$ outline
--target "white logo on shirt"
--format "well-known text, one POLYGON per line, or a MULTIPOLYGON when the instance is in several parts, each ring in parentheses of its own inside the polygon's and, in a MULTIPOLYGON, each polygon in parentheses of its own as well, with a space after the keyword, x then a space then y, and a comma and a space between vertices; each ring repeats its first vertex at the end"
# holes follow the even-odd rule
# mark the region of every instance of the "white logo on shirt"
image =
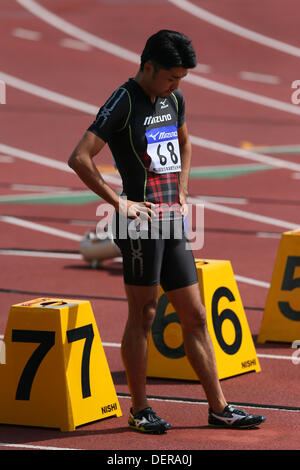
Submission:
POLYGON ((171 114, 163 114, 165 115, 157 116, 147 116, 144 121, 144 125, 148 125, 172 120, 172 118, 171 114))

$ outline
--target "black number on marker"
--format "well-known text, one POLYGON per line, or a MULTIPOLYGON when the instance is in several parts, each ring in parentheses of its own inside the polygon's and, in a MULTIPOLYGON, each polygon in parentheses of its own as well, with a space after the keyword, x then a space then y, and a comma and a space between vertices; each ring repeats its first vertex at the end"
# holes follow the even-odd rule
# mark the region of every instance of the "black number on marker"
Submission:
POLYGON ((17 389, 15 400, 29 400, 33 381, 39 367, 42 361, 46 355, 53 346, 55 342, 55 332, 51 331, 46 331, 16 330, 12 330, 12 341, 15 342, 36 343, 40 343, 31 356, 25 366, 20 378, 17 389))
MULTIPOLYGON (((294 278, 294 275, 296 267, 300 267, 300 257, 294 256, 288 256, 287 260, 283 280, 281 289, 284 291, 291 291, 300 286, 300 277, 294 278)), ((289 303, 285 301, 279 301, 278 304, 280 310, 283 315, 287 318, 294 321, 300 321, 300 311, 295 310, 291 307, 289 303)))
POLYGON ((94 336, 93 328, 92 323, 88 325, 84 326, 67 331, 67 337, 69 343, 80 340, 84 339, 86 340, 84 346, 82 358, 81 371, 82 397, 85 398, 91 396, 90 385, 90 376, 89 372, 90 356, 91 348, 94 336))
POLYGON ((183 344, 176 348, 171 348, 165 343, 164 336, 164 331, 167 326, 171 323, 175 322, 180 324, 179 318, 176 312, 168 313, 170 314, 165 315, 165 313, 169 300, 166 294, 164 294, 159 298, 157 307, 156 314, 152 327, 152 333, 153 341, 158 351, 164 356, 168 358, 175 359, 181 358, 185 356, 185 352, 183 344))
MULTIPOLYGON (((231 302, 236 301, 231 291, 225 287, 220 287, 215 292, 212 299, 212 316, 213 326, 217 341, 222 349, 226 354, 233 355, 239 350, 242 342, 242 330, 240 322, 233 310, 229 309, 225 309, 219 314, 218 304, 221 298, 225 297, 231 302), (231 321, 235 330, 235 339, 232 344, 228 344, 224 339, 222 333, 222 324, 227 319, 231 321)), ((166 308, 169 302, 167 294, 163 294, 160 298, 157 305, 156 316, 152 328, 152 333, 153 341, 158 351, 164 356, 168 358, 175 359, 181 358, 185 356, 184 344, 183 344, 176 348, 171 348, 165 343, 164 336, 164 331, 169 324, 173 322, 181 323, 176 312, 165 315, 166 308)))
POLYGON ((212 317, 213 325, 216 337, 219 344, 223 351, 227 354, 233 355, 238 351, 241 345, 242 341, 242 331, 241 327, 240 322, 236 314, 230 309, 224 309, 219 315, 218 309, 218 305, 221 298, 223 297, 227 298, 231 302, 235 300, 235 299, 232 293, 228 288, 224 287, 219 287, 215 292, 212 299, 212 317), (222 334, 222 323, 227 319, 231 321, 235 329, 235 339, 232 345, 227 344, 225 341, 222 334))
MULTIPOLYGON (((40 343, 28 360, 21 375, 17 388, 15 399, 18 400, 30 400, 30 395, 33 382, 39 367, 46 355, 55 343, 55 331, 21 330, 12 329, 12 342, 35 343, 40 343)), ((90 385, 90 375, 89 370, 91 349, 94 336, 92 323, 84 326, 67 331, 67 338, 69 343, 84 339, 85 341, 82 358, 81 371, 82 397, 85 398, 91 396, 90 385)))

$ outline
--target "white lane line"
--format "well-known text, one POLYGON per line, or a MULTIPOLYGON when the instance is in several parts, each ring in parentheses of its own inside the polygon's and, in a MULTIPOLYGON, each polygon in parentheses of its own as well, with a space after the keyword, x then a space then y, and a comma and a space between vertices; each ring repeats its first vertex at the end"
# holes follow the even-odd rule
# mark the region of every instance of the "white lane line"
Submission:
POLYGON ((271 156, 258 154, 252 151, 234 147, 226 144, 216 142, 206 139, 199 137, 194 136, 190 135, 191 144, 214 151, 227 154, 248 160, 252 160, 269 166, 274 167, 296 171, 300 171, 300 164, 295 162, 287 161, 271 156))
MULTIPOLYGON (((75 26, 59 17, 40 5, 35 0, 15 0, 34 15, 56 28, 95 47, 108 53, 129 61, 135 64, 140 64, 140 56, 124 48, 102 39, 75 26)), ((190 73, 184 80, 192 84, 217 92, 254 103, 293 114, 300 115, 300 110, 296 105, 289 104, 273 99, 216 82, 190 73)), ((5 76, 2 78, 5 80, 5 76)))
MULTIPOLYGON (((62 171, 68 172, 74 176, 76 176, 74 172, 66 163, 47 157, 36 154, 0 143, 0 151, 5 152, 13 157, 23 159, 30 162, 43 165, 52 168, 62 171)), ((112 184, 120 185, 121 179, 118 175, 113 175, 105 174, 104 179, 112 184)), ((46 95, 43 97, 47 99, 46 95)))
POLYGON ((239 73, 239 77, 243 80, 252 81, 269 84, 273 84, 276 85, 280 83, 280 81, 279 77, 271 75, 262 74, 248 71, 242 71, 239 73))
POLYGON ((257 280, 252 278, 247 277, 238 275, 235 275, 235 279, 239 282, 245 283, 259 287, 268 288, 270 287, 270 283, 262 281, 257 280))
MULTIPOLYGON (((269 354, 258 354, 256 355, 260 358, 270 359, 281 360, 294 360, 296 359, 292 356, 279 355, 269 354)), ((121 343, 106 342, 102 342, 103 347, 121 348, 121 343)), ((0 339, 4 339, 4 335, 2 334, 0 334, 0 339)))
POLYGON ((294 46, 253 31, 222 18, 221 17, 211 13, 187 0, 169 0, 169 2, 186 11, 194 16, 199 18, 213 25, 244 38, 258 43, 260 44, 297 57, 300 57, 300 48, 294 46))
POLYGON ((47 234, 56 236, 79 242, 82 240, 82 236, 72 233, 40 224, 24 220, 16 217, 8 216, 4 216, 0 215, 0 222, 3 222, 19 226, 25 228, 34 230, 42 232, 47 234))
MULTIPOLYGON (((279 355, 269 354, 257 354, 257 357, 266 359, 285 360, 290 360, 292 361, 296 359, 292 356, 279 355)), ((120 348, 122 344, 118 343, 102 342, 103 347, 109 347, 120 348)))
MULTIPOLYGON (((278 355, 270 354, 257 354, 257 357, 262 358, 268 359, 283 360, 295 360, 293 356, 278 355)), ((103 347, 109 347, 120 348, 122 344, 118 343, 102 342, 103 347)))
POLYGON ((197 86, 205 88, 211 91, 248 101, 254 104, 263 106, 289 113, 297 115, 300 115, 300 108, 295 105, 283 102, 276 99, 271 98, 251 92, 246 91, 238 88, 220 83, 203 77, 197 76, 193 73, 189 73, 184 79, 185 82, 188 82, 197 86))
POLYGON ((50 197, 53 201, 58 200, 65 196, 67 197, 74 196, 88 196, 93 193, 89 190, 76 190, 74 191, 68 190, 64 191, 58 191, 46 193, 36 193, 26 194, 8 195, 0 196, 0 203, 10 202, 20 202, 21 199, 23 202, 30 201, 33 199, 40 201, 46 200, 50 197))
POLYGON ((35 16, 37 16, 54 27, 73 37, 77 40, 80 40, 84 42, 116 56, 120 58, 128 60, 135 63, 140 63, 140 56, 121 47, 113 44, 79 28, 64 20, 32 0, 17 0, 18 3, 28 10, 35 16))
POLYGON ((65 38, 61 40, 60 40, 59 44, 63 47, 79 50, 84 51, 88 51, 91 49, 90 45, 84 42, 69 38, 65 38))
POLYGON ((98 110, 96 112, 96 107, 83 102, 49 90, 45 88, 35 85, 31 83, 15 77, 4 72, 0 71, 0 78, 8 85, 15 88, 41 98, 45 98, 50 101, 66 106, 79 111, 86 112, 94 115, 98 110))
MULTIPOLYGON (((223 153, 273 166, 279 168, 288 169, 296 172, 300 172, 300 164, 284 160, 263 154, 259 154, 252 151, 233 147, 226 144, 216 142, 196 136, 190 136, 191 142, 194 145, 223 153)), ((34 95, 51 101, 61 105, 85 112, 94 116, 98 113, 99 107, 80 101, 52 91, 17 78, 0 71, 0 76, 5 80, 7 84, 16 88, 34 95)), ((36 163, 45 164, 54 168, 61 169, 73 173, 66 163, 60 162, 36 155, 32 153, 10 147, 0 143, 0 152, 10 155, 28 160, 36 163)), ((110 176, 110 181, 113 182, 113 176, 110 176)))
MULTIPOLYGON (((29 161, 33 163, 37 163, 45 166, 74 174, 73 170, 65 163, 46 157, 13 147, 5 145, 0 143, 0 151, 16 158, 20 158, 29 161)), ((45 98, 45 96, 42 97, 45 98)))
MULTIPOLYGON (((251 220, 265 224, 273 225, 281 228, 285 230, 292 230, 299 229, 300 224, 293 223, 286 221, 245 211, 238 209, 216 204, 205 200, 204 203, 204 208, 214 211, 246 219, 251 220)), ((196 198, 190 197, 187 201, 193 204, 198 204, 202 201, 196 198)))
POLYGON ((36 450, 62 450, 79 451, 82 449, 72 448, 57 447, 47 446, 31 445, 27 444, 23 444, 5 443, 0 443, 0 447, 20 448, 36 450))
MULTIPOLYGON (((202 196, 200 195, 196 197, 205 202, 206 201, 221 203, 230 204, 234 204, 243 205, 248 204, 249 201, 245 198, 229 197, 208 196, 204 195, 202 196)), ((1 195, 0 198, 1 200, 1 195)))
POLYGON ((60 253, 40 251, 22 250, 18 250, 0 249, 0 255, 20 256, 37 257, 47 258, 64 259, 82 259, 82 256, 80 254, 70 253, 60 253))
POLYGON ((72 192, 72 189, 68 187, 56 186, 39 185, 25 184, 11 184, 10 188, 13 190, 20 191, 26 191, 47 192, 56 192, 54 193, 61 192, 72 192))
POLYGON ((40 32, 33 31, 21 28, 16 28, 12 31, 12 35, 15 37, 23 39, 37 41, 41 39, 42 35, 40 32))
POLYGON ((198 63, 194 70, 195 72, 204 73, 210 73, 212 71, 212 67, 210 65, 204 64, 200 64, 198 63))
MULTIPOLYGON (((205 203, 205 208, 210 210, 263 223, 273 225, 284 229, 285 230, 291 230, 298 229, 300 224, 297 224, 282 220, 256 214, 213 203, 206 200, 205 203)), ((0 151, 3 148, 9 153, 17 157, 23 158, 36 163, 56 168, 65 171, 73 171, 65 164, 46 157, 42 157, 38 155, 1 144, 0 145, 0 151)), ((238 154, 243 153, 249 154, 248 152, 241 149, 235 149, 231 147, 207 141, 205 141, 206 145, 209 143, 210 148, 215 147, 216 150, 218 147, 220 152, 225 150, 230 153, 230 149, 238 154)), ((121 182, 120 178, 107 175, 104 178, 118 186, 121 182)), ((189 198, 189 202, 193 204, 200 204, 200 199, 196 198, 189 198)), ((31 224, 31 228, 33 228, 32 222, 31 224)), ((199 140, 204 141, 204 138, 199 140)))

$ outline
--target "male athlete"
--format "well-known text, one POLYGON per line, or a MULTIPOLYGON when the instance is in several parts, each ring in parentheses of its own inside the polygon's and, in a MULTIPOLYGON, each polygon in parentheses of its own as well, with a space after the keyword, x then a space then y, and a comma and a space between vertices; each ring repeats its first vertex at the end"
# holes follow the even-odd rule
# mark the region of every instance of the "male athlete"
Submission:
POLYGON ((191 146, 185 120, 185 103, 178 84, 196 64, 196 56, 190 40, 184 35, 174 31, 162 30, 149 38, 141 56, 141 64, 136 76, 117 88, 99 111, 95 120, 86 132, 69 159, 69 165, 89 188, 115 208, 115 241, 122 253, 124 282, 129 308, 128 318, 122 341, 121 351, 132 401, 129 417, 129 426, 138 431, 159 434, 166 432, 171 426, 153 411, 149 405, 146 394, 146 373, 148 337, 156 311, 159 284, 163 287, 180 319, 183 335, 185 352, 203 387, 209 403, 208 422, 214 426, 245 428, 255 427, 266 420, 263 416, 248 414, 243 410, 228 405, 221 389, 218 377, 213 349, 206 322, 206 312, 201 300, 194 258, 182 228, 186 205, 191 155, 191 146), (107 142, 122 180, 123 190, 121 197, 105 182, 93 161, 93 157, 99 153, 107 142))

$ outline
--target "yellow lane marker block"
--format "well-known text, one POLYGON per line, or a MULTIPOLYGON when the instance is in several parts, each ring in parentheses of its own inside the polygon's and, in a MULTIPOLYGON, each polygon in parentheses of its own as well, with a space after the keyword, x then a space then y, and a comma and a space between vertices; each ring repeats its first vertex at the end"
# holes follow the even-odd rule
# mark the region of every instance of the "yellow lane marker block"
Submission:
POLYGON ((0 423, 58 428, 64 431, 74 431, 77 426, 112 416, 122 416, 121 411, 91 306, 90 302, 65 299, 41 298, 11 306, 4 338, 6 351, 5 364, 0 364, 0 423))
POLYGON ((262 321, 258 338, 258 343, 263 343, 267 341, 292 342, 300 339, 300 229, 287 232, 282 234, 274 267, 270 286, 267 298, 262 321))
MULTIPOLYGON (((258 372, 261 370, 244 310, 231 265, 230 261, 208 260, 196 260, 201 297, 206 308, 208 329, 211 337, 215 353, 219 378, 222 379, 252 371, 258 372)), ((185 353, 179 317, 169 301, 166 293, 160 288, 157 311, 149 342, 147 374, 150 377, 157 377, 190 380, 199 380, 189 363, 185 353)))

